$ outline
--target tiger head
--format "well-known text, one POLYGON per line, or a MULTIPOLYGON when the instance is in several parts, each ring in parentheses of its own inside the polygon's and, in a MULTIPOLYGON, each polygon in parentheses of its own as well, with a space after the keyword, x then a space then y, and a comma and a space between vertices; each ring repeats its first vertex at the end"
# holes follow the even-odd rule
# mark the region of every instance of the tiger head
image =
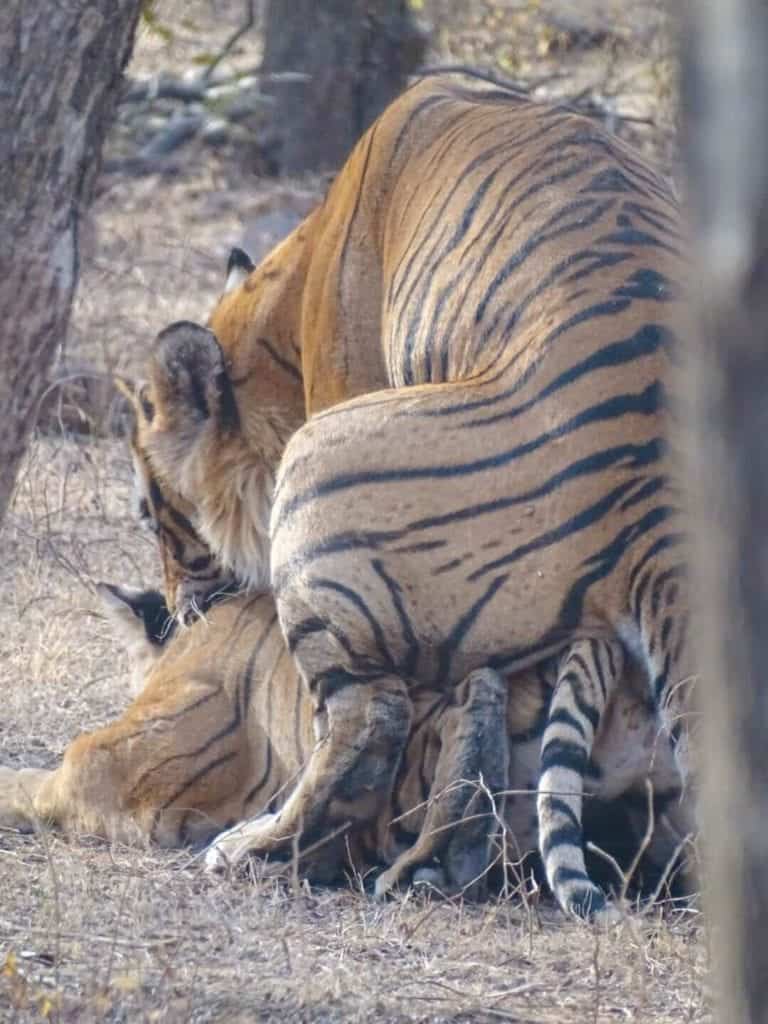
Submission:
POLYGON ((157 535, 163 573, 163 584, 167 606, 181 624, 189 624, 219 598, 239 589, 234 575, 224 568, 201 538, 193 523, 194 511, 190 503, 155 473, 142 442, 142 422, 146 422, 146 407, 149 403, 146 384, 138 384, 120 377, 115 384, 130 401, 136 416, 130 440, 134 487, 134 510, 141 525, 157 535))
POLYGON ((289 238, 257 269, 243 251, 234 249, 230 257, 225 289, 205 327, 185 320, 170 325, 157 335, 150 357, 145 384, 121 387, 135 410, 134 448, 150 463, 160 485, 185 501, 187 522, 193 521, 200 536, 218 553, 224 565, 256 589, 262 589, 269 579, 268 528, 275 471, 288 438, 305 418, 303 385, 295 347, 297 307, 291 285, 296 245, 289 238), (195 518, 187 514, 194 501, 195 518))

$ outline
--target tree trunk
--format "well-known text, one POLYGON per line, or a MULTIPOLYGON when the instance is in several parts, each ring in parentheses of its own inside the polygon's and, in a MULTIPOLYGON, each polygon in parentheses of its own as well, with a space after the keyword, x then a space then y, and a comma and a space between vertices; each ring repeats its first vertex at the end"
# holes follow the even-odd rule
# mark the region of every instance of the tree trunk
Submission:
POLYGON ((690 336, 694 439, 694 470, 704 626, 700 635, 704 715, 706 787, 704 830, 708 865, 708 902, 713 928, 713 959, 721 1000, 719 1019, 725 1024, 748 1024, 768 1019, 768 612, 768 198, 768 13, 764 0, 698 0, 689 4, 688 22, 683 31, 686 140, 697 263, 695 270, 695 324, 690 336))
POLYGON ((268 81, 263 88, 275 98, 273 126, 277 152, 276 164, 282 173, 289 174, 339 168, 358 138, 391 100, 405 87, 408 75, 421 63, 427 42, 411 20, 406 0, 270 0, 266 19, 263 70, 270 72, 298 72, 308 76, 306 81, 268 81))
POLYGON ((129 56, 142 0, 3 0, 0 10, 0 294, 0 523, 6 510, 56 346, 63 344, 78 273, 78 222, 92 195, 104 136, 112 120, 123 68, 129 56))

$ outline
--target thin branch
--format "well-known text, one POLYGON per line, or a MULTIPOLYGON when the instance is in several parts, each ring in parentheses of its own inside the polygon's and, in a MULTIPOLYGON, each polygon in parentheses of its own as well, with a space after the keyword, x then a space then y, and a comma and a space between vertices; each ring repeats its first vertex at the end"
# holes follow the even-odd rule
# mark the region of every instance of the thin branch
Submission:
POLYGON ((224 44, 220 51, 203 72, 200 79, 202 83, 208 83, 215 69, 230 52, 236 44, 253 26, 255 21, 254 0, 245 0, 244 8, 245 12, 245 20, 231 35, 224 44))

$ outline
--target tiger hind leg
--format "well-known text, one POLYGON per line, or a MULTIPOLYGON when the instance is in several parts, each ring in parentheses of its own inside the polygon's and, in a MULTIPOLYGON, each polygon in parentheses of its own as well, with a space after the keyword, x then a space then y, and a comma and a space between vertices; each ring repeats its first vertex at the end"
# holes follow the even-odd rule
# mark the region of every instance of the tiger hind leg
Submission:
POLYGON ((585 864, 583 845, 582 809, 584 778, 601 715, 623 671, 624 655, 620 643, 586 639, 571 646, 561 663, 542 741, 540 775, 537 800, 540 851, 548 883, 561 908, 574 916, 607 924, 619 917, 616 908, 609 904, 602 890, 590 880, 585 864))
POLYGON ((504 679, 490 668, 472 672, 455 690, 452 703, 447 706, 435 724, 441 747, 430 792, 427 811, 418 839, 376 880, 375 895, 380 898, 402 883, 425 876, 432 859, 439 858, 443 871, 436 873, 441 888, 450 893, 459 892, 470 898, 477 898, 484 890, 497 821, 501 819, 503 792, 507 787, 509 753, 506 730, 507 685, 504 679))
POLYGON ((279 859, 292 856, 298 839, 299 849, 323 844, 340 830, 360 825, 375 818, 390 792, 409 733, 412 707, 404 682, 395 676, 382 675, 366 682, 349 674, 325 698, 324 708, 315 715, 322 733, 295 789, 283 807, 275 814, 246 821, 220 834, 209 847, 205 859, 206 871, 221 871, 238 864, 251 855, 270 855, 279 859))

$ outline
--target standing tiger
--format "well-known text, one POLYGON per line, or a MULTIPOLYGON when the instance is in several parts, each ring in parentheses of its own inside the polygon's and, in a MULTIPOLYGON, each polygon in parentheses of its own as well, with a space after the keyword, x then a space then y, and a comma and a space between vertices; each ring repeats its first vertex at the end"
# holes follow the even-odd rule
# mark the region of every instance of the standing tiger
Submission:
MULTIPOLYGON (((563 908, 581 915, 602 915, 606 901, 586 873, 581 848, 581 799, 585 767, 607 702, 627 669, 642 672, 687 775, 687 715, 692 675, 688 635, 687 549, 668 395, 684 266, 680 213, 667 182, 629 148, 583 117, 460 77, 425 77, 388 108, 359 142, 321 206, 257 268, 236 253, 226 289, 206 329, 187 322, 171 325, 157 338, 137 438, 159 476, 195 505, 196 526, 225 564, 253 586, 272 585, 283 631, 329 733, 276 820, 252 825, 237 854, 280 850, 298 830, 316 836, 344 817, 370 818, 389 793, 412 719, 409 690, 418 683, 443 690, 486 664, 508 676, 560 654, 560 670, 542 747, 538 805, 541 849, 549 881, 563 908)), ((229 846, 224 836, 207 860, 214 868, 229 846)))

